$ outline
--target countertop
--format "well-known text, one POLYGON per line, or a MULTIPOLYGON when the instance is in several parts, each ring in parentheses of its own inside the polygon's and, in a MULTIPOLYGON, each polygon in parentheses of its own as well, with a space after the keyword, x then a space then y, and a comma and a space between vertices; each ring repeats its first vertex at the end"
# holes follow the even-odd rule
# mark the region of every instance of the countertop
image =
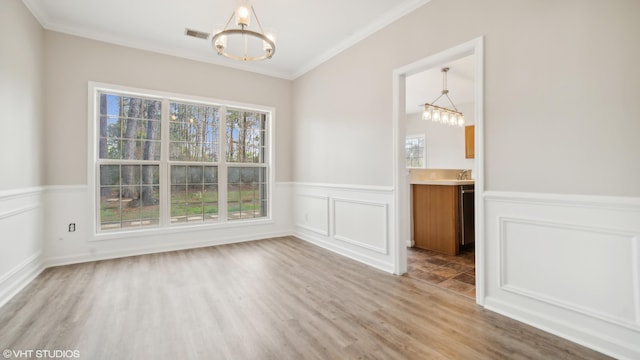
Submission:
POLYGON ((476 180, 467 180, 447 179, 443 179, 431 180, 425 179, 423 180, 411 180, 409 184, 416 185, 474 185, 476 180))

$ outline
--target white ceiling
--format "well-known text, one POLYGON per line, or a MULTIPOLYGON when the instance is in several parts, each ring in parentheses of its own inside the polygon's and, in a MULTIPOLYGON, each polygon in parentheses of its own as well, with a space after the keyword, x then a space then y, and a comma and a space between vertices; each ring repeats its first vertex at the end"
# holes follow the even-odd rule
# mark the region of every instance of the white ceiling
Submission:
POLYGON ((22 0, 46 29, 132 47, 241 69, 288 79, 294 79, 395 20, 421 6, 431 0, 251 0, 252 4, 264 28, 274 29, 276 36, 276 53, 272 59, 258 62, 239 62, 217 56, 209 41, 184 36, 185 28, 211 33, 216 27, 226 24, 239 0, 22 0))
MULTIPOLYGON (((449 91, 449 96, 453 102, 457 107, 461 104, 472 103, 474 99, 475 61, 474 55, 470 55, 459 59, 407 77, 406 80, 406 113, 410 114, 420 112, 424 109, 423 105, 427 102, 431 102, 441 95, 443 83, 443 76, 441 70, 444 66, 450 68, 447 74, 447 88, 449 91)), ((437 101, 436 105, 450 107, 448 100, 444 97, 437 101)))

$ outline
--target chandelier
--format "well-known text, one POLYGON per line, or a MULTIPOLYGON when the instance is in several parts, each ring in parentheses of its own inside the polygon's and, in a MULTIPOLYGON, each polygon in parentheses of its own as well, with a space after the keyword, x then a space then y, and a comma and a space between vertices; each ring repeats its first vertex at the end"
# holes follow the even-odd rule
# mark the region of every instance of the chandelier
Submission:
POLYGON ((430 120, 449 125, 462 127, 465 123, 463 114, 457 109, 448 94, 447 85, 447 73, 450 69, 448 66, 441 69, 443 76, 443 89, 440 95, 435 100, 430 103, 424 103, 424 111, 422 116, 423 120, 430 120), (453 109, 435 105, 436 102, 444 96, 448 99, 450 104, 453 109))
POLYGON ((265 33, 253 7, 242 5, 235 10, 222 30, 216 32, 212 39, 212 43, 218 54, 234 60, 243 61, 256 61, 272 58, 275 52, 275 39, 273 35, 265 33), (258 28, 253 30, 249 29, 252 13, 255 18, 258 28), (230 28, 229 26, 234 18, 237 28, 230 28))

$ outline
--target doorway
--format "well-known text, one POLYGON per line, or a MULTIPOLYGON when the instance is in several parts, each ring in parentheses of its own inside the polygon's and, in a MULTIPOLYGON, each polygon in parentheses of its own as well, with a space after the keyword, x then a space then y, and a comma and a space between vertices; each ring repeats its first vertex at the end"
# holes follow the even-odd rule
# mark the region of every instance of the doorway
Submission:
POLYGON ((475 253, 471 256, 475 257, 475 295, 476 303, 482 305, 484 297, 483 279, 484 273, 484 231, 482 194, 484 189, 483 132, 483 38, 480 37, 395 70, 393 74, 393 95, 394 165, 395 170, 394 183, 394 191, 396 211, 395 224, 396 245, 395 252, 395 274, 405 274, 408 268, 407 253, 407 245, 411 243, 411 210, 409 174, 405 166, 405 137, 407 133, 405 121, 407 111, 406 106, 407 95, 406 90, 406 81, 408 77, 433 68, 437 68, 455 60, 474 55, 474 65, 475 71, 473 112, 475 127, 475 162, 473 168, 475 183, 475 253))

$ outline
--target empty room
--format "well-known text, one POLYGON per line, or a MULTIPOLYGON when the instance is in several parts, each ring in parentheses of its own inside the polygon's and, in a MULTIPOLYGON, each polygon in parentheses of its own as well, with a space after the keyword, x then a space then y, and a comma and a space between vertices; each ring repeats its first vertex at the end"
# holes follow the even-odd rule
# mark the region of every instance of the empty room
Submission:
POLYGON ((5 359, 609 359, 640 359, 640 101, 640 2, 633 0, 368 0, 343 1, 225 0, 193 1, 1 0, 0 9, 0 350, 5 359))

